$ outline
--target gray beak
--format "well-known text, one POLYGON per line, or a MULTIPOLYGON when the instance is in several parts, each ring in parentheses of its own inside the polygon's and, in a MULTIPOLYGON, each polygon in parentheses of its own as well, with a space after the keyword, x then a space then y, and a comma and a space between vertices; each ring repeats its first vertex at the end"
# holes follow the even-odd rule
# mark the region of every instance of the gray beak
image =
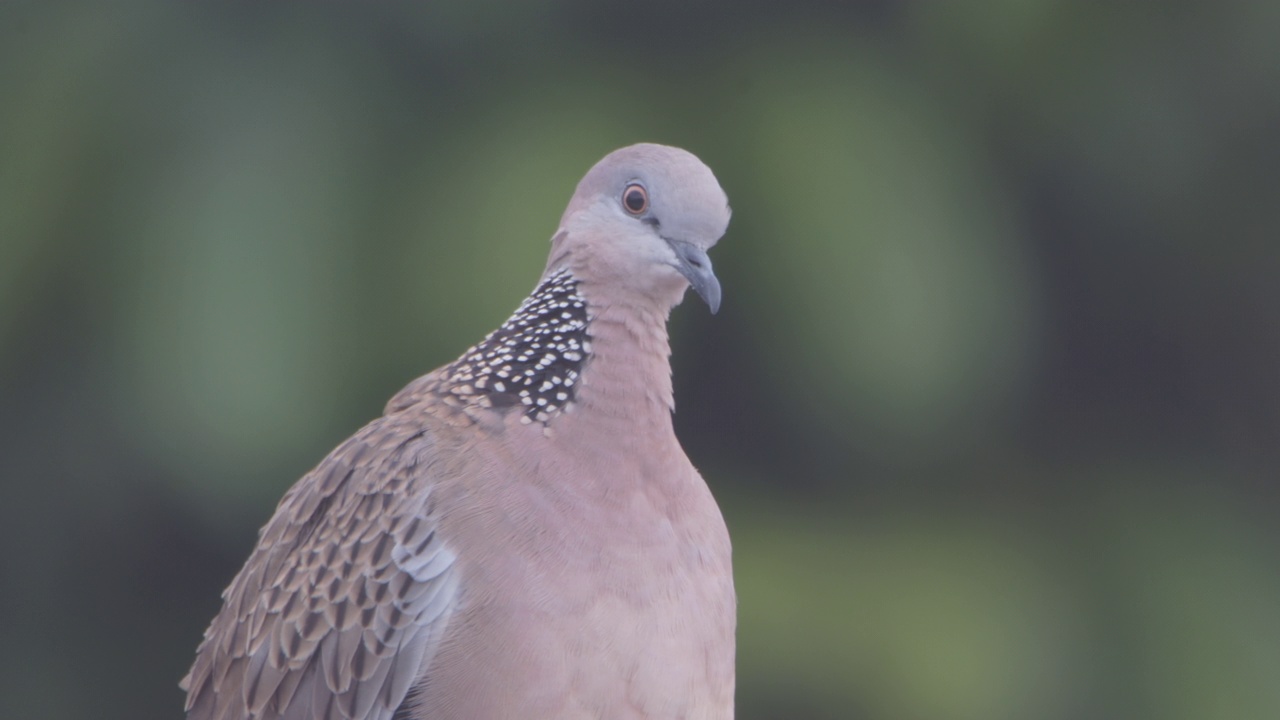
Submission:
POLYGON ((721 286, 712 269, 710 258, 705 250, 693 244, 678 240, 666 239, 674 251, 678 261, 676 268, 688 281, 693 289, 708 305, 712 314, 717 313, 721 300, 721 286))

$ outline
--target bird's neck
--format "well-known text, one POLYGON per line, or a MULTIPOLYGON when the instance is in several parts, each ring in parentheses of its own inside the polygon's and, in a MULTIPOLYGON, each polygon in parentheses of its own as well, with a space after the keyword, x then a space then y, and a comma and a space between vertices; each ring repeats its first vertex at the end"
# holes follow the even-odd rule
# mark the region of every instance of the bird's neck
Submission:
POLYGON ((671 436, 674 405, 667 324, 667 309, 641 303, 609 302, 593 299, 590 285, 585 285, 582 292, 588 299, 589 320, 587 331, 592 348, 582 373, 582 383, 577 399, 578 408, 584 419, 606 426, 626 427, 629 433, 650 432, 671 436))
POLYGON ((672 416, 674 406, 667 321, 672 307, 681 300, 686 285, 674 271, 666 281, 649 277, 640 280, 622 266, 611 263, 607 255, 591 252, 576 252, 575 235, 562 231, 553 240, 553 249, 545 278, 567 272, 577 295, 585 301, 587 322, 585 332, 590 349, 581 367, 582 376, 573 401, 574 420, 596 426, 608 432, 674 439, 672 416))
MULTIPOLYGON (((564 270, 548 275, 507 321, 455 361, 428 376, 434 380, 433 392, 454 407, 517 413, 523 424, 548 423, 574 402, 581 383, 581 375, 590 353, 587 302, 578 291, 578 282, 571 272, 564 270)), ((393 398, 392 408, 400 404, 393 398)))
POLYGON ((629 436, 673 436, 672 424, 673 396, 666 322, 670 308, 638 294, 618 293, 613 287, 583 282, 568 268, 550 272, 506 323, 441 371, 434 392, 456 406, 515 413, 521 423, 553 427, 562 423, 582 423, 609 433, 615 428, 629 436))

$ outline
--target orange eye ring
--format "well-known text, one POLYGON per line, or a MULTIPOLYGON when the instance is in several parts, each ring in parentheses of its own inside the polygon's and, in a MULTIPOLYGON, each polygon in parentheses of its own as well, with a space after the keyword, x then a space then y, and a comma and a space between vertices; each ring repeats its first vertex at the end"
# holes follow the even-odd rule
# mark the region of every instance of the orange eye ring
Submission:
POLYGON ((647 191, 643 186, 637 183, 630 183, 624 190, 621 196, 621 202, 624 209, 631 215, 642 215, 649 207, 649 199, 647 191))

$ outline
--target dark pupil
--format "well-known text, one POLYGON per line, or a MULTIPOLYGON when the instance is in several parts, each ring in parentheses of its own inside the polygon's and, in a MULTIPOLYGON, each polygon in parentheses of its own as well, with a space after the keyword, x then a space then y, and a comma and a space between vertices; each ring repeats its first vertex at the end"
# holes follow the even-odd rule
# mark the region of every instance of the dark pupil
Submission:
POLYGON ((637 189, 632 189, 627 191, 624 201, 629 210, 633 212, 639 212, 643 210, 645 206, 645 200, 644 193, 637 189))

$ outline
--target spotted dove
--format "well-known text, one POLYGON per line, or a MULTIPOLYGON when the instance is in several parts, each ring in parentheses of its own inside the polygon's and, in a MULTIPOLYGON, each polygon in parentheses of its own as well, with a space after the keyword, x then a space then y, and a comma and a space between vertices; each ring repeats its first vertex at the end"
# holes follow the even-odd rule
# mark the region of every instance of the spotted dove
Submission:
POLYGON ((690 286, 716 311, 721 291, 706 252, 726 230, 730 215, 726 197, 710 169, 687 151, 642 143, 615 151, 596 164, 580 182, 551 241, 551 255, 537 287, 506 322, 455 361, 412 382, 389 402, 384 413, 340 445, 286 493, 243 568, 230 584, 183 683, 190 720, 347 718, 358 720, 628 720, 725 720, 733 717, 736 600, 732 581, 729 537, 714 498, 675 438, 667 318, 690 286))

